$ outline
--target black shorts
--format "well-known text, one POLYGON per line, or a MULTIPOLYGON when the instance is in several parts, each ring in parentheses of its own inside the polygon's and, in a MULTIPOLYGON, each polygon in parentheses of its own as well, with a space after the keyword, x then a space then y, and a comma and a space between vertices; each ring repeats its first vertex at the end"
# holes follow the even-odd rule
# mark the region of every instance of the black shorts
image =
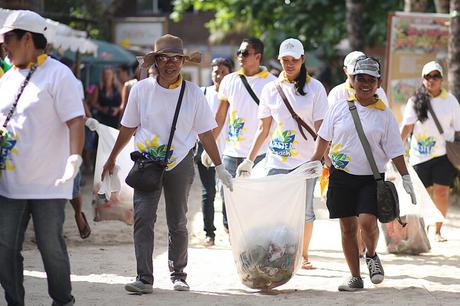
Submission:
POLYGON ((436 184, 447 186, 451 186, 452 185, 457 174, 457 170, 451 163, 448 159, 446 154, 442 156, 437 157, 422 163, 413 166, 415 170, 426 188, 436 184))
POLYGON ((373 175, 353 175, 341 170, 338 170, 331 166, 330 172, 329 183, 327 194, 327 200, 326 204, 331 218, 339 218, 357 216, 362 213, 377 215, 377 185, 373 175))

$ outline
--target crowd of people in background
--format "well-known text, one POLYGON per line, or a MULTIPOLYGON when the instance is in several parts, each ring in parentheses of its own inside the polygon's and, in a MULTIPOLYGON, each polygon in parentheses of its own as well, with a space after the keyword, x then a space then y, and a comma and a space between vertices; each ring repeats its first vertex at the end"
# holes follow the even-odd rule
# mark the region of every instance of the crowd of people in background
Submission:
MULTIPOLYGON (((72 62, 60 62, 46 54, 46 26, 43 17, 29 11, 15 11, 7 19, 0 32, 2 47, 0 61, 0 125, 0 229, 0 279, 8 305, 24 305, 23 268, 21 249, 29 218, 33 219, 37 242, 48 278, 49 293, 54 305, 73 305, 75 300, 71 293, 70 266, 63 234, 64 206, 69 199, 75 211, 75 220, 81 239, 88 238, 92 231, 82 210, 83 201, 80 193, 81 167, 92 173, 97 136, 84 127, 84 118, 94 118, 103 124, 119 130, 119 135, 103 170, 102 177, 113 173, 118 155, 132 137, 145 160, 166 161, 161 189, 149 191, 134 188, 134 247, 137 266, 136 281, 125 285, 127 292, 152 293, 154 280, 152 259, 156 216, 160 196, 164 191, 169 240, 168 261, 173 290, 188 291, 186 268, 188 251, 187 210, 188 197, 197 166, 202 189, 204 245, 211 248, 215 243, 215 202, 217 191, 221 193, 223 227, 228 230, 223 189, 232 190, 232 178, 250 175, 254 166, 264 159, 267 175, 288 174, 307 161, 321 160, 330 173, 326 202, 330 218, 339 218, 344 256, 351 275, 337 288, 341 291, 354 291, 364 287, 359 264, 360 256, 365 258, 371 282, 377 284, 384 280, 384 269, 376 250, 379 233, 377 218, 377 183, 354 123, 353 110, 361 122, 378 170, 383 178, 387 162, 392 161, 402 177, 403 186, 415 205, 414 189, 406 166, 404 142, 410 137, 408 158, 442 214, 447 217, 449 190, 458 172, 446 157, 445 142, 460 138, 460 106, 457 99, 443 88, 444 69, 436 62, 427 62, 421 73, 421 85, 406 104, 401 130, 389 106, 387 96, 381 86, 383 74, 379 61, 359 51, 353 51, 345 57, 343 65, 346 80, 328 93, 322 83, 309 74, 302 42, 294 37, 281 41, 278 56, 282 69, 275 77, 263 64, 264 44, 257 38, 244 38, 237 51, 238 71, 230 58, 215 58, 210 62, 212 85, 201 87, 183 78, 182 67, 187 62, 200 63, 200 53, 187 54, 179 37, 167 34, 155 40, 153 51, 146 54, 140 67, 104 67, 98 84, 92 84, 85 89, 71 72, 72 62), (176 130, 170 131, 172 119, 178 113, 176 130), (141 69, 151 69, 150 75, 141 80, 141 69), (173 146, 165 146, 172 134, 173 146)), ((306 180, 305 216, 302 269, 315 269, 307 254, 314 222, 313 191, 317 179, 306 180)), ((440 243, 448 240, 441 234, 442 222, 435 225, 435 240, 440 243)))

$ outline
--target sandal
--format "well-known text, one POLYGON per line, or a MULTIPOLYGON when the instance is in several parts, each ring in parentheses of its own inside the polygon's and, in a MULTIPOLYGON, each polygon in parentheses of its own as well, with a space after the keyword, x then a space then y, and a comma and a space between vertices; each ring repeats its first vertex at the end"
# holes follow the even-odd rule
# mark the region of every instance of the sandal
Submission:
MULTIPOLYGON (((81 239, 85 239, 89 237, 91 233, 91 229, 87 221, 85 214, 82 212, 81 211, 81 215, 84 221, 84 227, 82 228, 81 229, 77 221, 77 225, 81 239)), ((76 221, 77 219, 77 214, 75 217, 76 221)))
POLYGON ((312 264, 311 262, 305 259, 303 259, 301 269, 306 270, 311 270, 316 269, 312 264))
POLYGON ((447 242, 447 239, 444 237, 440 235, 442 234, 436 234, 435 237, 435 241, 438 242, 447 242))

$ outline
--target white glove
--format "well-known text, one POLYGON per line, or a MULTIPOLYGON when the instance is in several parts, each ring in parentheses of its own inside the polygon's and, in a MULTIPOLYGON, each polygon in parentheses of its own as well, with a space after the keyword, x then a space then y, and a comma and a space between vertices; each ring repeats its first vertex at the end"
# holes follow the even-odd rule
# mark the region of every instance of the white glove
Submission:
POLYGON ((413 204, 415 205, 416 203, 416 198, 415 193, 411 179, 409 174, 407 174, 402 176, 403 186, 406 192, 410 195, 412 203, 413 204))
POLYGON ((86 127, 87 127, 92 131, 96 131, 98 127, 99 123, 96 119, 92 118, 86 118, 85 123, 86 127))
POLYGON ((254 164, 254 162, 248 159, 244 159, 244 160, 237 168, 236 173, 237 177, 244 176, 242 177, 247 177, 251 175, 252 168, 254 164))
POLYGON ((233 186, 232 177, 230 173, 224 168, 223 164, 221 164, 215 167, 217 178, 231 191, 233 191, 233 186))
POLYGON ((214 165, 210 157, 206 151, 204 150, 201 155, 201 162, 206 168, 213 167, 214 165))
POLYGON ((63 176, 55 181, 55 186, 58 186, 67 182, 74 179, 77 174, 78 174, 80 166, 82 162, 82 157, 77 154, 73 154, 68 157, 66 164, 65 170, 63 176))

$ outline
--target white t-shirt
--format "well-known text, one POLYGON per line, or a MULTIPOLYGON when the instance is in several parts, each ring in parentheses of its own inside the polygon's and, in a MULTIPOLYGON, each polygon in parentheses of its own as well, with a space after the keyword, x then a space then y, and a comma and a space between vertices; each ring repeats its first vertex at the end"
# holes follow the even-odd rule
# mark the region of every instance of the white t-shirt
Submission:
MULTIPOLYGON (((135 149, 143 153, 145 157, 154 160, 163 160, 165 155, 171 127, 180 92, 181 86, 173 89, 166 89, 159 85, 155 77, 150 77, 136 83, 131 89, 126 108, 121 121, 122 125, 129 128, 137 128, 135 135, 135 149)), ((186 80, 186 87, 183 98, 170 151, 168 153, 168 170, 172 169, 184 159, 190 150, 194 147, 198 134, 209 131, 217 126, 203 93, 198 86, 186 80)))
MULTIPOLYGON (((371 175, 373 174, 358 135, 346 100, 341 100, 330 106, 318 134, 322 138, 331 142, 331 146, 329 156, 335 168, 354 175, 371 175)), ((390 109, 386 107, 384 111, 373 108, 365 107, 354 101, 366 136, 370 145, 379 172, 385 172, 385 166, 389 160, 404 154, 404 149, 396 120, 390 109)))
POLYGON ((440 134, 430 113, 428 111, 428 119, 422 123, 418 119, 414 109, 414 103, 411 97, 406 104, 402 125, 409 125, 414 124, 413 133, 410 143, 409 160, 411 165, 416 165, 432 159, 446 154, 445 141, 453 141, 455 136, 455 131, 460 131, 460 106, 457 99, 451 94, 444 90, 439 96, 431 99, 431 104, 436 115, 444 131, 443 135, 440 134))
MULTIPOLYGON (((347 79, 345 82, 336 86, 329 92, 328 99, 329 106, 330 106, 336 102, 339 101, 345 100, 349 98, 354 94, 354 90, 350 85, 347 79)), ((376 92, 376 93, 380 99, 384 102, 386 106, 389 106, 388 100, 384 90, 382 89, 384 88, 379 87, 376 92)))
MULTIPOLYGON (((255 134, 257 130, 259 121, 257 117, 258 106, 245 87, 239 75, 242 72, 234 72, 225 76, 221 82, 219 89, 218 96, 218 100, 226 100, 229 104, 227 125, 228 129, 225 139, 226 143, 224 153, 225 155, 233 157, 247 157, 253 142, 255 134)), ((265 70, 263 70, 257 74, 252 76, 245 76, 250 86, 259 99, 263 88, 267 84, 277 78, 265 70)), ((261 154, 265 153, 267 149, 266 143, 261 149, 259 153, 261 154)))
MULTIPOLYGON (((66 124, 68 120, 84 115, 82 102, 76 79, 68 67, 51 58, 47 58, 43 64, 37 68, 29 83, 25 88, 12 118, 7 127, 9 143, 1 147, 0 194, 5 197, 17 199, 71 199, 72 195, 73 180, 59 186, 54 186, 55 180, 62 177, 70 151, 69 138, 69 130, 66 124)), ((29 70, 12 68, 0 79, 0 121, 2 125, 29 70)))
POLYGON ((307 139, 306 141, 301 134, 297 123, 292 117, 276 88, 276 84, 279 83, 290 104, 294 110, 311 129, 315 132, 314 122, 324 119, 328 106, 327 96, 323 85, 316 79, 310 78, 310 81, 305 84, 304 89, 305 97, 295 93, 294 83, 278 80, 268 83, 264 88, 262 92, 258 115, 259 118, 273 117, 275 128, 270 134, 266 166, 267 168, 286 169, 293 169, 310 159, 313 153, 315 145, 313 138, 307 130, 302 129, 307 139))
MULTIPOLYGON (((204 93, 209 106, 211 110, 214 117, 218 109, 220 103, 218 99, 218 93, 215 89, 215 88, 214 84, 213 86, 203 87, 201 88, 204 93)), ((228 133, 227 129, 227 125, 224 125, 218 138, 216 141, 221 156, 225 147, 225 138, 227 133, 228 133)))

